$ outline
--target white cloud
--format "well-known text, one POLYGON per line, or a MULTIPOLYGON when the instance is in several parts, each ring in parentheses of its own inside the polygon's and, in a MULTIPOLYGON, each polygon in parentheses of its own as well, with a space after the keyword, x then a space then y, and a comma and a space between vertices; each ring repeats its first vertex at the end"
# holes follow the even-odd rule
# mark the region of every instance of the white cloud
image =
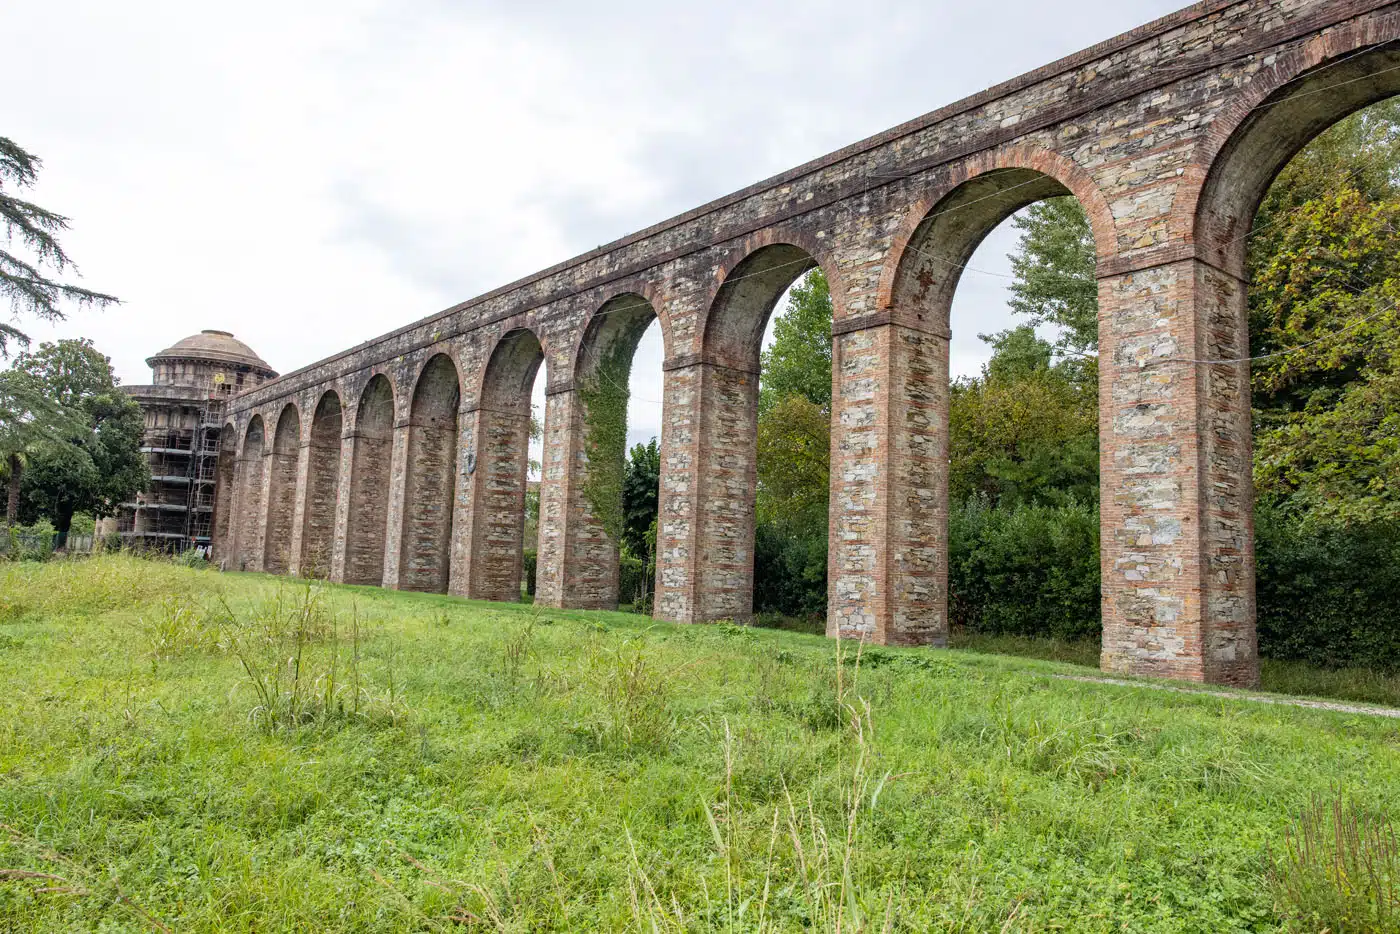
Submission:
MULTIPOLYGON (((0 131, 46 160, 35 200, 74 218, 65 244, 83 269, 82 284, 122 296, 126 304, 53 327, 26 323, 34 338, 91 335, 127 383, 149 380, 143 358, 201 327, 231 330, 284 372, 308 363, 1054 59, 1172 9, 1162 0, 1051 5, 1018 0, 997 5, 881 0, 865 3, 716 0, 709 4, 502 2, 393 4, 385 0, 252 1, 232 7, 166 2, 51 1, 8 8, 2 24, 14 37, 6 63, 13 87, 0 131)), ((974 334, 1006 326, 1000 280, 965 276, 955 315, 954 371, 974 371, 986 355, 974 334)), ((659 429, 659 369, 659 346, 638 354, 632 435, 641 441, 659 429)), ((1008 238, 993 235, 974 264, 1004 272, 1008 238)))

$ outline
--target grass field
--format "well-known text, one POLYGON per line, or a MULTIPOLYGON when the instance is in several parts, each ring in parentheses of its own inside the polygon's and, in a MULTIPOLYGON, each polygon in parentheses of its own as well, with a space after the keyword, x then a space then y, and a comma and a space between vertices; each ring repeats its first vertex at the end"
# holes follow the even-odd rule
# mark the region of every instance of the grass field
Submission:
POLYGON ((1277 931, 1290 910, 1270 882, 1290 820, 1318 794, 1376 809, 1400 799, 1400 721, 1056 679, 1081 667, 956 650, 864 650, 807 635, 723 626, 670 626, 623 614, 572 613, 209 572, 114 555, 86 562, 0 566, 0 931, 542 930, 1277 931))

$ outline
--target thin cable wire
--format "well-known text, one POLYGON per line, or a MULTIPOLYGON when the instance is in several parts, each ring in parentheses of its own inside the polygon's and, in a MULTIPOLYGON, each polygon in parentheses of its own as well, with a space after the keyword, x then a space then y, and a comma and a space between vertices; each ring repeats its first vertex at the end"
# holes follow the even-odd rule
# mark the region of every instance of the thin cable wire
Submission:
MULTIPOLYGON (((1171 362, 1184 362, 1208 365, 1219 365, 1259 361, 1296 352, 1353 329, 1390 309, 1383 309, 1346 329, 1293 348, 1259 356, 1216 360, 1197 360, 1189 358, 1173 358, 1149 364, 1159 365, 1171 362)), ((1044 177, 1038 176, 978 198, 931 212, 920 221, 921 225, 937 217, 957 212, 987 201, 1001 198, 1010 192, 1031 185, 1044 183, 1044 177)), ((1400 70, 1399 65, 1326 86, 1293 93, 1279 100, 1253 108, 1256 112, 1400 70)), ((949 259, 908 244, 905 249, 947 266, 980 275, 1006 280, 1015 280, 1016 276, 983 269, 949 259)), ((1268 221, 1224 242, 1221 246, 1231 246, 1238 242, 1252 238, 1288 219, 1308 205, 1302 203, 1268 221)), ((727 277, 722 287, 741 280, 771 273, 775 270, 815 262, 808 257, 737 276, 727 277)), ((1344 56, 1313 72, 1312 77, 1374 51, 1374 47, 1366 47, 1344 56)), ((649 301, 600 309, 593 317, 645 307, 654 311, 649 301)), ((924 173, 925 168, 904 174, 884 173, 867 173, 867 177, 895 180, 924 173)), ((1354 179, 1371 165, 1367 163, 1358 167, 1344 177, 1343 184, 1354 179)), ((1232 60, 1231 65, 1254 57, 1254 53, 1232 60)), ((665 404, 661 401, 635 397, 639 401, 654 404, 665 404)), ((572 293, 570 297, 582 294, 583 289, 572 293)), ((1057 278, 1074 279, 1061 274, 1057 278)), ((852 207, 844 204, 848 214, 852 207)), ((1379 153, 1369 158, 1379 158, 1379 153)))

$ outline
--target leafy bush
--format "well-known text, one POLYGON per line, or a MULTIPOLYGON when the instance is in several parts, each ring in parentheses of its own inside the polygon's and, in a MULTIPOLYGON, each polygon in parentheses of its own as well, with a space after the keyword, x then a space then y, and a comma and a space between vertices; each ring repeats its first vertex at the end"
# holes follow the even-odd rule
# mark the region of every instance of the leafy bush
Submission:
POLYGON ((187 548, 174 557, 174 561, 177 565, 194 569, 203 569, 209 567, 209 562, 205 553, 197 548, 187 548))
POLYGON ((526 592, 529 597, 534 598, 537 588, 537 571, 538 559, 537 548, 525 548, 523 554, 523 575, 525 579, 526 592))
POLYGON ((793 617, 825 616, 827 593, 827 566, 828 544, 826 526, 806 527, 775 522, 759 524, 756 529, 754 583, 754 610, 763 614, 781 614, 793 617))
POLYGON ((1400 669, 1400 543, 1400 523, 1384 521, 1349 525, 1300 522, 1262 507, 1256 513, 1258 632, 1261 654, 1273 658, 1301 660, 1322 667, 1363 666, 1389 671, 1400 669))
POLYGON ((1070 639, 1100 637, 1100 612, 1099 515, 1096 507, 1076 505, 994 508, 981 498, 972 498, 950 511, 949 605, 952 624, 972 631, 1070 639))
POLYGON ((648 609, 650 589, 645 562, 624 548, 619 555, 619 603, 644 611, 648 609))
POLYGON ((47 561, 53 556, 56 533, 53 525, 46 519, 42 519, 29 526, 9 526, 4 544, 4 557, 11 561, 47 561))

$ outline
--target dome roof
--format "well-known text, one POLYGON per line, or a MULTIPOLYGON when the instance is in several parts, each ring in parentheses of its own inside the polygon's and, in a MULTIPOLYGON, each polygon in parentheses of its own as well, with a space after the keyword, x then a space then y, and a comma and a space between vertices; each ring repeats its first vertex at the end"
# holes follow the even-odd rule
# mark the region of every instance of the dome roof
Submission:
POLYGON ((199 333, 185 338, 148 359, 147 363, 153 367, 157 361, 175 359, 193 359, 245 365, 276 377, 275 371, 245 344, 237 339, 229 332, 218 330, 204 330, 199 333))

